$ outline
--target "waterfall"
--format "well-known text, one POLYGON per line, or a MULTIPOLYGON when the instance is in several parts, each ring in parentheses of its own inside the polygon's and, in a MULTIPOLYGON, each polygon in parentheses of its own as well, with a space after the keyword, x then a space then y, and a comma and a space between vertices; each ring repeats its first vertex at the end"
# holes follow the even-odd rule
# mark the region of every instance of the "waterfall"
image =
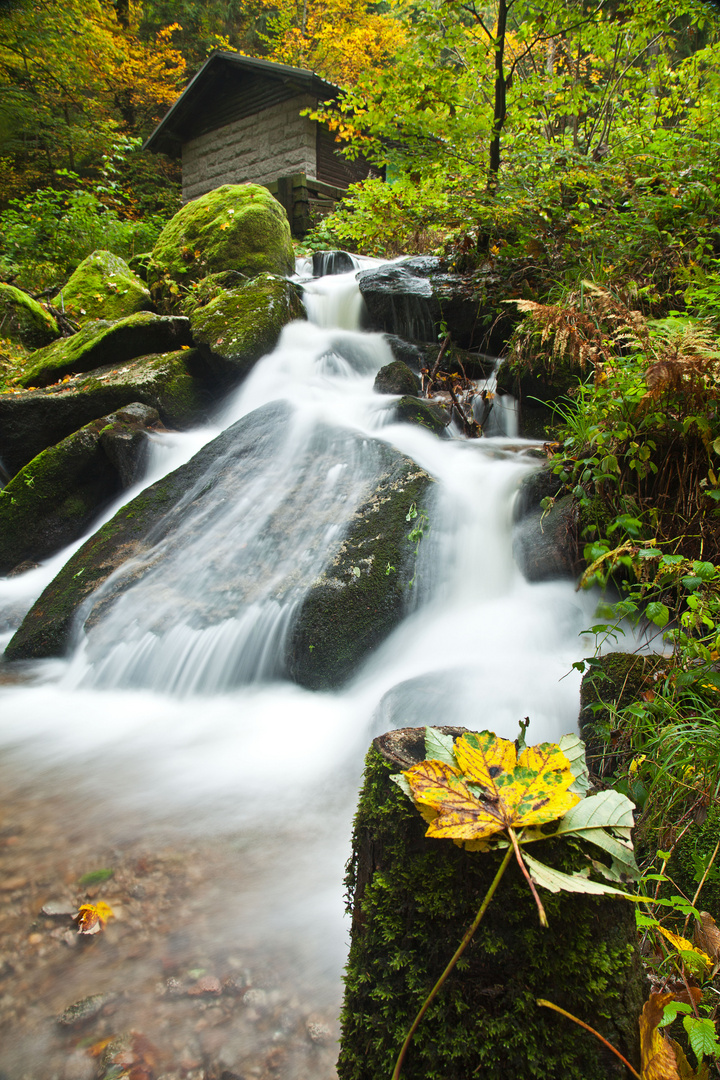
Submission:
MULTIPOLYGON (((0 825, 13 824, 11 806, 23 820, 43 822, 26 859, 20 841, 15 869, 35 882, 28 925, 47 896, 48 884, 96 868, 99 850, 111 865, 139 867, 149 851, 170 850, 182 866, 182 887, 151 935, 138 922, 144 886, 125 896, 122 872, 101 894, 118 904, 123 916, 91 950, 71 950, 58 938, 53 978, 25 972, 32 1008, 2 1032, 0 1070, 10 1078, 52 1073, 61 1051, 51 1016, 86 994, 121 993, 102 1032, 131 1028, 145 1033, 166 1055, 219 1063, 234 1073, 261 1067, 275 1046, 288 1051, 282 1076, 331 1075, 332 1041, 320 1061, 313 1038, 296 1035, 309 1016, 336 1011, 345 944, 342 880, 363 756, 373 736, 394 726, 454 723, 515 737, 519 720, 529 715, 532 742, 557 737, 577 724, 579 675, 570 666, 588 648, 577 636, 590 623, 591 603, 566 582, 527 584, 511 559, 512 498, 522 477, 536 466, 522 440, 501 435, 469 442, 393 421, 392 399, 373 393, 374 374, 393 357, 384 336, 360 332, 362 303, 353 271, 306 283, 308 320, 286 326, 275 351, 261 360, 207 428, 190 434, 156 435, 147 484, 187 460, 216 435, 244 418, 252 418, 256 439, 235 466, 208 470, 146 555, 121 569, 91 600, 71 657, 22 667, 23 682, 0 681, 0 825), (401 450, 437 480, 407 617, 344 688, 315 694, 287 681, 282 647, 297 605, 344 526, 343 507, 372 489, 385 445, 401 450), (167 973, 207 971, 255 990, 218 1045, 163 985, 167 973), (127 932, 137 922, 138 947, 127 950, 127 932)), ((78 544, 22 577, 0 582, 0 631, 5 637, 78 544)), ((231 1009, 225 993, 215 1010, 231 1009)))

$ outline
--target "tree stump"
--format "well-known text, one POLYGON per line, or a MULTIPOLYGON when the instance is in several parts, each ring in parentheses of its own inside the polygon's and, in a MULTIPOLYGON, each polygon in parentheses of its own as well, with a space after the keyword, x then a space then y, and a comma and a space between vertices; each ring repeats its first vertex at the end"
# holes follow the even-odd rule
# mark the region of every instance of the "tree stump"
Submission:
MULTIPOLYGON (((424 1018, 411 1043, 402 1071, 403 1080, 609 1080, 627 1075, 623 1065, 595 1037, 554 1012, 536 1005, 536 998, 546 998, 593 1026, 636 1066, 638 1061, 638 1017, 642 1006, 641 977, 632 904, 621 899, 541 892, 550 926, 543 930, 527 885, 514 861, 508 868, 475 937, 424 1018)), ((402 1042, 418 1010, 471 924, 502 859, 497 853, 469 853, 449 841, 425 838, 425 824, 412 803, 388 777, 424 759, 424 729, 404 728, 376 738, 368 753, 346 883, 352 920, 351 945, 345 980, 341 1046, 338 1068, 339 1080, 389 1080, 402 1042)), ((569 873, 585 863, 583 852, 569 844, 548 840, 532 845, 537 858, 569 873)), ((440 728, 456 737, 465 728, 440 728)))

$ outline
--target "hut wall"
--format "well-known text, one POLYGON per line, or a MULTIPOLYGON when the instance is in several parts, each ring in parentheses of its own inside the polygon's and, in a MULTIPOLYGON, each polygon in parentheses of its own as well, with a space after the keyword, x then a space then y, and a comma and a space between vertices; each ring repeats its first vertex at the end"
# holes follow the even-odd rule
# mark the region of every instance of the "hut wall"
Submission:
POLYGON ((249 182, 268 184, 280 177, 301 172, 314 177, 316 173, 316 122, 299 115, 301 109, 316 106, 316 99, 308 95, 300 95, 201 135, 183 145, 182 163, 183 171, 183 201, 187 202, 223 184, 249 182))

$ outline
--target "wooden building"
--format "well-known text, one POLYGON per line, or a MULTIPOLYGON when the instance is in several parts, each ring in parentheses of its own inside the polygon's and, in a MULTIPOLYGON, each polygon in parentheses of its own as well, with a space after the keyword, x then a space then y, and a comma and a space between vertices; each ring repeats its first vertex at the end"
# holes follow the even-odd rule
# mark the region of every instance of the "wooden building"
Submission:
POLYGON ((182 195, 187 202, 225 183, 253 182, 266 186, 285 207, 294 235, 301 236, 340 200, 349 184, 367 176, 372 170, 366 161, 349 161, 338 154, 338 145, 327 128, 300 113, 339 96, 340 89, 309 71, 221 50, 212 54, 145 143, 145 149, 182 157, 182 195))

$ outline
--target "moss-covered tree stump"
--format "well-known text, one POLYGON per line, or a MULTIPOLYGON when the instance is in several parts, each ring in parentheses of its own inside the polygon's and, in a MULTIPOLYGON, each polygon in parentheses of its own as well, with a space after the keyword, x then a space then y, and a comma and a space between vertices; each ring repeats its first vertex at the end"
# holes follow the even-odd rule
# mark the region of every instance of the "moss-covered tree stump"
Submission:
MULTIPOLYGON (((476 935, 416 1032, 401 1073, 405 1080, 587 1080, 626 1076, 624 1067, 596 1038, 563 1018, 536 1005, 536 998, 547 998, 594 1026, 635 1065, 637 1061, 637 1021, 641 1006, 640 968, 636 951, 633 905, 622 900, 542 892, 550 929, 542 929, 526 883, 513 862, 508 869, 476 935)), ((449 841, 426 839, 423 819, 389 776, 424 758, 423 729, 405 728, 377 738, 368 752, 347 882, 353 917, 351 947, 347 970, 338 1074, 341 1080, 389 1080, 401 1044, 417 1012, 472 921, 499 866, 500 854, 467 853, 449 841)), ((565 871, 576 869, 584 859, 579 851, 549 841, 535 846, 537 857, 565 871)), ((455 735, 465 729, 441 729, 455 735)))

